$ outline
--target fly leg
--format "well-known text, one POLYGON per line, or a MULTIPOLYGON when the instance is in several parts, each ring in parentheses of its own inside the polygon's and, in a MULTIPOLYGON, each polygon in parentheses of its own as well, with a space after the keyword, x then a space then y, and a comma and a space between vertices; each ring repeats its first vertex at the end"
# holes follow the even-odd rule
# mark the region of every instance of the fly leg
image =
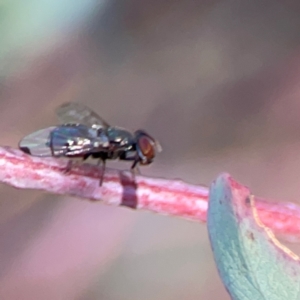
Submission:
POLYGON ((132 173, 137 175, 141 175, 141 174, 139 166, 138 167, 136 163, 134 167, 131 167, 131 169, 132 173))
POLYGON ((123 153, 120 153, 119 158, 120 160, 129 161, 133 161, 133 163, 131 167, 131 172, 134 182, 135 180, 135 176, 136 174, 140 174, 140 170, 139 169, 138 164, 140 160, 136 153, 133 151, 131 152, 123 151, 123 153))
POLYGON ((99 184, 100 188, 101 187, 103 182, 105 170, 106 168, 106 160, 102 158, 101 157, 98 161, 97 166, 99 166, 102 162, 102 170, 100 179, 99 184))
POLYGON ((135 180, 136 175, 140 175, 141 173, 139 168, 138 165, 139 160, 137 159, 135 159, 131 167, 131 171, 133 178, 134 182, 135 180))
POLYGON ((73 161, 72 160, 68 160, 68 162, 64 170, 63 171, 64 174, 69 174, 73 166, 73 161))
POLYGON ((136 174, 141 175, 141 172, 139 166, 136 166, 135 170, 136 172, 136 174))
POLYGON ((72 169, 76 166, 80 166, 82 162, 83 161, 87 158, 84 157, 82 160, 81 156, 80 158, 73 158, 69 159, 67 164, 64 170, 63 171, 64 174, 69 174, 72 169))

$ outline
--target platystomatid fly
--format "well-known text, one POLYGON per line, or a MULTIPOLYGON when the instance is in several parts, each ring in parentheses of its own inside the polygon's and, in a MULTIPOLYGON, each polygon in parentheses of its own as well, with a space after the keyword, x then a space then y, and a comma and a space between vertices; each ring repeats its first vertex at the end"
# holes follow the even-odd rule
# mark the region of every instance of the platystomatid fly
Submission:
MULTIPOLYGON (((102 183, 106 160, 118 159, 133 162, 131 169, 135 169, 139 165, 146 165, 151 164, 157 152, 162 150, 158 142, 143 130, 138 130, 133 134, 123 128, 111 126, 93 111, 84 105, 73 102, 62 104, 55 112, 63 124, 42 129, 26 136, 19 142, 19 148, 23 151, 33 156, 47 157, 51 156, 56 157, 66 157, 70 158, 81 157, 85 160, 90 157, 98 159, 103 162, 103 170, 100 182, 100 186, 102 183)), ((72 161, 70 161, 69 167, 70 169, 72 161)))

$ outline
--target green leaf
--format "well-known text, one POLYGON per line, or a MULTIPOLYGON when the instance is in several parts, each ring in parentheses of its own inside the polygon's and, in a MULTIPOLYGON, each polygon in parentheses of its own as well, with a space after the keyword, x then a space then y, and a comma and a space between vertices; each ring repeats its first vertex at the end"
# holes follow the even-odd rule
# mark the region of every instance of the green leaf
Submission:
POLYGON ((274 236, 270 229, 266 228, 259 220, 255 207, 255 200, 247 188, 234 181, 228 174, 222 174, 211 184, 210 191, 208 214, 208 229, 215 260, 219 273, 224 284, 229 293, 234 300, 295 300, 300 299, 300 266, 299 257, 280 243, 274 236))

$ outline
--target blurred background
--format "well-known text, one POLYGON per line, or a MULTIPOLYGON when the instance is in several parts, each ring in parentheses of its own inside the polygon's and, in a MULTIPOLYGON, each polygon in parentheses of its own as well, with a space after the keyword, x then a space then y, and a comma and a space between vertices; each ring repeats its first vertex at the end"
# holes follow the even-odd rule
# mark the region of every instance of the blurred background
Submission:
MULTIPOLYGON (((1 145, 16 146, 23 136, 41 128, 58 123, 54 113, 55 107, 66 101, 79 101, 91 107, 112 124, 131 129, 144 128, 161 142, 163 149, 151 167, 141 168, 144 175, 183 179, 187 182, 209 184, 220 172, 227 171, 238 181, 250 187, 254 194, 268 198, 300 202, 299 176, 300 164, 300 1, 242 0, 238 1, 150 0, 1 0, 0 5, 0 111, 1 145)), ((230 300, 217 274, 209 243, 205 225, 123 208, 115 208, 68 197, 59 197, 35 191, 14 189, 2 184, 0 194, 0 299, 151 300, 174 300, 178 299, 230 300)), ((129 168, 129 164, 110 162, 108 167, 129 168)))

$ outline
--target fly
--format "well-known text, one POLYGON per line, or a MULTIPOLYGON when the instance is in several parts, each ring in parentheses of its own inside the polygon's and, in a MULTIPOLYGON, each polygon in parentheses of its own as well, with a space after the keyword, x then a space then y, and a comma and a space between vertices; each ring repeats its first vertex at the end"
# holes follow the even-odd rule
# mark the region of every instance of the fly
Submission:
MULTIPOLYGON (((106 164, 106 160, 112 160, 117 159, 127 161, 132 161, 131 169, 134 170, 140 165, 148 165, 152 162, 157 152, 161 151, 161 147, 156 140, 143 130, 137 130, 133 134, 125 129, 110 125, 96 113, 84 105, 74 102, 70 102, 64 104, 57 108, 56 113, 63 125, 49 127, 32 133, 22 139, 19 144, 19 148, 26 153, 33 156, 46 157, 62 157, 73 158, 78 157, 84 160, 90 157, 94 158, 103 163, 103 171, 100 180, 100 187, 102 184, 106 164)), ((71 159, 66 170, 71 169, 72 163, 71 159)))

